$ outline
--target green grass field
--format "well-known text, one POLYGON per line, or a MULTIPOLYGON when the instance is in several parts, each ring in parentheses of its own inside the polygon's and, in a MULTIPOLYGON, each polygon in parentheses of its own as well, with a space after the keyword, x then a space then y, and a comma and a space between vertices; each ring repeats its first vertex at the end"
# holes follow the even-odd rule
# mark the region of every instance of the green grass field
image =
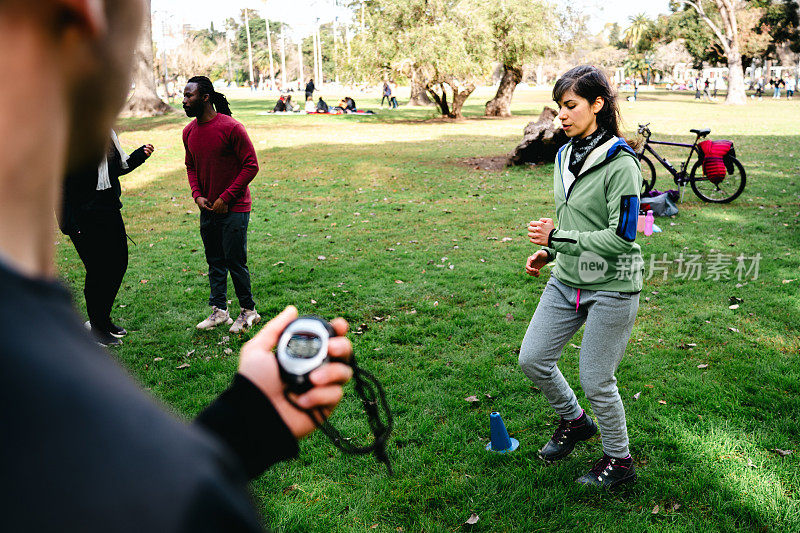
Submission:
MULTIPOLYGON (((249 237, 250 268, 258 309, 267 318, 292 303, 302 312, 349 319, 357 359, 384 382, 397 417, 389 451, 397 474, 391 479, 371 457, 344 457, 319 433, 302 442, 299 459, 274 467, 253 484, 254 499, 267 524, 276 531, 705 531, 800 531, 800 370, 797 359, 800 348, 800 186, 800 99, 751 101, 743 108, 693 101, 693 93, 640 93, 640 101, 620 103, 628 132, 649 121, 655 138, 691 141, 690 128, 711 127, 711 138, 731 138, 748 173, 745 193, 729 206, 700 203, 689 188, 674 219, 656 219, 664 232, 639 238, 646 263, 669 268, 646 281, 636 325, 618 373, 640 483, 618 495, 580 490, 573 482, 602 452, 597 436, 560 464, 544 467, 535 454, 554 431, 556 416, 516 365, 519 346, 547 278, 526 277, 522 264, 534 247, 525 236, 528 220, 553 215, 552 165, 496 170, 478 170, 463 159, 508 153, 520 140, 524 126, 550 103, 546 91, 525 90, 515 96, 512 119, 483 119, 482 105, 492 94, 484 90, 469 99, 463 122, 440 121, 429 108, 383 111, 373 117, 262 116, 275 102, 232 93, 233 115, 245 124, 258 152, 261 171, 250 187, 254 198, 249 237), (487 454, 489 412, 498 410, 521 448, 508 456, 487 454), (677 275, 679 254, 702 256, 701 279, 677 275), (758 255, 758 271, 737 278, 735 257, 758 255), (718 280, 708 264, 733 261, 718 280), (473 512, 481 518, 474 526, 464 524, 473 512), (741 298, 738 309, 729 309, 732 297, 741 298), (793 451, 784 458, 775 449, 793 451)), ((207 314, 208 282, 196 211, 185 177, 181 131, 188 119, 178 114, 169 118, 123 121, 119 128, 122 144, 130 150, 148 141, 158 149, 147 165, 124 179, 123 212, 131 238, 130 265, 113 313, 131 333, 113 353, 144 387, 183 417, 190 418, 226 387, 237 366, 237 350, 245 340, 221 331, 197 332, 193 326, 207 314)), ((82 266, 69 240, 59 235, 59 266, 82 306, 82 266)), ((350 387, 332 422, 357 440, 368 438, 350 387)), ((560 367, 588 410, 576 376, 580 332, 565 349, 560 367)), ((377 98, 353 94, 360 107, 379 110, 377 98)), ((674 188, 660 167, 656 189, 674 188)), ((345 95, 322 94, 329 103, 345 95)), ((680 153, 667 151, 674 163, 680 153)))

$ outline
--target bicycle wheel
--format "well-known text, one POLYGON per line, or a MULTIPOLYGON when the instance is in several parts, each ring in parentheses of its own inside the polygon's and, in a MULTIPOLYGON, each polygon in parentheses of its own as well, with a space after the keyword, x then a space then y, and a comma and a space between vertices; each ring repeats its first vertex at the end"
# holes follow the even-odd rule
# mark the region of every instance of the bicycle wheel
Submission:
POLYGON ((701 161, 696 162, 691 170, 690 179, 692 189, 699 198, 704 201, 714 203, 728 203, 734 200, 743 192, 746 182, 746 176, 745 171, 741 163, 735 157, 728 157, 732 164, 733 172, 727 173, 721 182, 715 184, 706 177, 701 170, 699 177, 697 171, 702 165, 701 161))
POLYGON ((654 165, 646 156, 642 155, 639 158, 643 180, 641 192, 642 196, 648 192, 654 187, 656 178, 656 173, 654 165))

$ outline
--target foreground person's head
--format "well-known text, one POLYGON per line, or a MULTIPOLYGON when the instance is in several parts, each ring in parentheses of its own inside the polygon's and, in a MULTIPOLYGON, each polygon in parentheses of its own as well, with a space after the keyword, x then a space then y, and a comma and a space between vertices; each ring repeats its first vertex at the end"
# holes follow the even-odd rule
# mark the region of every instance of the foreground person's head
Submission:
MULTIPOLYGON (((52 121, 63 131, 51 131, 50 135, 62 135, 66 147, 65 170, 69 171, 98 163, 103 154, 111 126, 130 89, 132 55, 144 13, 142 0, 0 0, 0 40, 4 41, 0 54, 4 75, 3 92, 14 97, 21 108, 46 108, 55 114, 52 121)), ((22 123, 20 129, 29 128, 34 125, 22 123)))
POLYGON ((595 132, 599 126, 613 135, 620 136, 619 125, 619 113, 615 94, 606 77, 600 70, 593 66, 584 65, 573 68, 563 75, 556 83, 553 89, 553 99, 559 106, 559 118, 562 122, 562 126, 568 137, 572 138, 576 137, 583 138, 595 132))

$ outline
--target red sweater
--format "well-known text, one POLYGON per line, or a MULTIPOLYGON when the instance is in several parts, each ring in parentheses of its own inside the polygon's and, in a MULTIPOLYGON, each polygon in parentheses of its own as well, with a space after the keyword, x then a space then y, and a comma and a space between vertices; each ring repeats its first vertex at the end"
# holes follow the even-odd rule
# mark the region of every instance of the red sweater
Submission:
POLYGON ((256 175, 259 169, 255 150, 242 124, 229 116, 218 113, 214 119, 204 123, 193 120, 183 129, 183 140, 186 152, 185 163, 193 198, 205 197, 213 204, 217 198, 221 198, 229 207, 231 212, 251 212, 251 197, 248 185, 256 175))

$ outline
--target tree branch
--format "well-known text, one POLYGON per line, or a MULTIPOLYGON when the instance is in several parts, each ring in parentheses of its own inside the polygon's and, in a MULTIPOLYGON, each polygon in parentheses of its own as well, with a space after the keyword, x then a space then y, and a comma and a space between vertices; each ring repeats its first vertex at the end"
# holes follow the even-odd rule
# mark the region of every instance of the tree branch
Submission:
POLYGON ((695 2, 691 0, 681 0, 682 3, 687 4, 694 8, 703 21, 709 26, 721 43, 726 54, 727 55, 731 49, 726 38, 705 12, 699 2, 695 2))

